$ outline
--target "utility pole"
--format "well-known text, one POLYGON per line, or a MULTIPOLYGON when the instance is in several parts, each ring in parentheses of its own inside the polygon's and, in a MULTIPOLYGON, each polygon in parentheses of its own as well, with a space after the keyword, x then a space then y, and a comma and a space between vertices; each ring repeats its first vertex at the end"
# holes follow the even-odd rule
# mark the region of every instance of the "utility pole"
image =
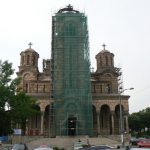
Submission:
POLYGON ((121 91, 119 91, 119 99, 120 113, 120 123, 119 121, 120 125, 120 135, 121 141, 121 145, 124 146, 124 137, 123 124, 123 116, 122 107, 122 103, 121 94, 125 91, 129 90, 133 90, 135 88, 128 88, 130 89, 125 89, 121 91))

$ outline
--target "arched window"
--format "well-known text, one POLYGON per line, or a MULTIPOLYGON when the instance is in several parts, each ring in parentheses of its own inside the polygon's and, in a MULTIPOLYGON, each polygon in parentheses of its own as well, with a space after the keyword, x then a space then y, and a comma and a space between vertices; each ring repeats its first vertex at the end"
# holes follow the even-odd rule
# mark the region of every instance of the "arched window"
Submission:
POLYGON ((111 84, 107 84, 107 86, 108 94, 112 93, 112 89, 111 84))
POLYGON ((24 63, 24 56, 22 54, 21 59, 21 64, 23 67, 24 63))
POLYGON ((113 66, 113 58, 111 56, 111 66, 113 66))
POLYGON ((28 90, 28 84, 26 82, 25 87, 25 91, 27 94, 28 90))
POLYGON ((108 56, 105 57, 106 61, 106 66, 108 66, 108 56))
POLYGON ((35 65, 35 56, 33 56, 32 61, 33 65, 35 65))
POLYGON ((64 31, 64 35, 67 36, 75 36, 76 35, 76 31, 75 26, 71 23, 67 23, 66 25, 65 23, 64 31))
POLYGON ((102 66, 102 60, 101 55, 99 58, 100 62, 100 66, 102 66))
POLYGON ((30 57, 31 56, 27 55, 27 65, 29 65, 30 57))

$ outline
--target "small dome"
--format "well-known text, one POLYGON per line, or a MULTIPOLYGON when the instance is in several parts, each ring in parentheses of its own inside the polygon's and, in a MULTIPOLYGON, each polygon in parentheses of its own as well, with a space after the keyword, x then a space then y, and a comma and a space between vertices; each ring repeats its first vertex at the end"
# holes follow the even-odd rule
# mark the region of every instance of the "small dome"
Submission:
POLYGON ((110 51, 104 49, 100 51, 96 56, 96 57, 102 54, 106 53, 110 53, 110 51))
POLYGON ((27 49, 23 51, 26 52, 32 52, 37 53, 34 49, 30 48, 27 49))
POLYGON ((34 49, 30 48, 26 49, 19 54, 22 55, 24 53, 31 53, 38 54, 34 49))
POLYGON ((105 50, 100 51, 100 53, 110 53, 110 51, 103 49, 105 50))

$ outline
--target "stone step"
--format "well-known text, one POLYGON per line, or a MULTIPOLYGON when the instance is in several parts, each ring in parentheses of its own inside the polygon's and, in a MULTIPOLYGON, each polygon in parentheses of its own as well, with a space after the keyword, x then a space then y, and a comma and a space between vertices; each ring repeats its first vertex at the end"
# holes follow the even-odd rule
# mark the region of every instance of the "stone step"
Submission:
POLYGON ((73 143, 78 142, 79 138, 80 140, 80 141, 86 144, 87 144, 87 139, 89 140, 89 144, 92 145, 98 145, 105 144, 103 145, 107 144, 105 145, 115 146, 119 145, 119 142, 108 138, 97 137, 97 138, 95 137, 91 138, 91 137, 89 138, 88 136, 84 136, 70 137, 64 137, 60 136, 62 137, 50 138, 41 138, 28 142, 27 144, 29 148, 29 150, 31 149, 32 150, 36 147, 40 146, 38 145, 42 145, 44 144, 49 145, 53 147, 57 147, 62 148, 69 150, 70 150, 73 145, 73 143))

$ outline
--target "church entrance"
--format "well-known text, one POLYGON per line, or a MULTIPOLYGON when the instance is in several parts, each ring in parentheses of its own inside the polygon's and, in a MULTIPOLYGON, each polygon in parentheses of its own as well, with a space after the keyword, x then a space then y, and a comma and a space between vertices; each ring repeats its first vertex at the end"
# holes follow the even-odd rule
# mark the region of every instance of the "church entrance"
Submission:
POLYGON ((77 118, 75 117, 69 117, 68 120, 68 135, 71 136, 75 136, 76 134, 76 126, 77 118))

